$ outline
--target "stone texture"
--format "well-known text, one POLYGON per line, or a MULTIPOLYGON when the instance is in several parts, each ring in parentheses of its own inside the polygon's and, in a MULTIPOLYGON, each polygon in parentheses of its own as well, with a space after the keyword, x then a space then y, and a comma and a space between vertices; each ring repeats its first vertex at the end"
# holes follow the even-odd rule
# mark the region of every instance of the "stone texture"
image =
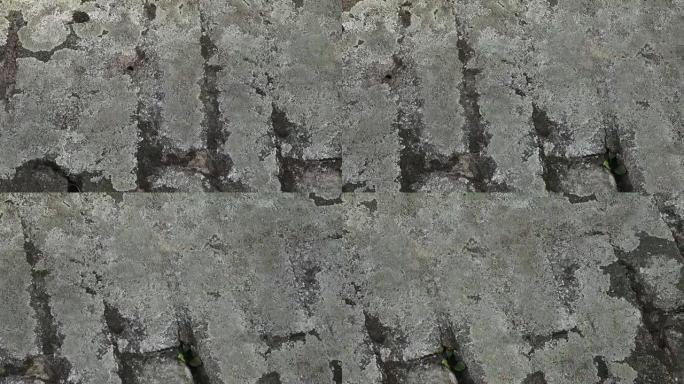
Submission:
POLYGON ((684 1, 430 0, 0 0, 0 384, 129 383, 389 383, 532 384, 597 383, 684 383, 684 103, 680 100, 684 89, 684 1))
POLYGON ((0 4, 2 66, 0 70, 0 122, 5 132, 0 139, 0 191, 201 191, 264 192, 303 190, 320 194, 319 188, 338 192, 453 191, 544 193, 559 192, 583 198, 610 190, 676 195, 683 191, 682 64, 684 8, 682 1, 565 2, 538 0, 524 2, 483 0, 357 1, 322 0, 231 1, 39 1, 13 0, 0 4), (324 187, 289 177, 328 162, 336 163, 317 178, 324 187), (44 175, 45 166, 55 174, 44 175))
POLYGON ((504 194, 344 194, 340 203, 321 206, 304 194, 104 194, 4 195, 3 249, 14 249, 0 265, 17 270, 17 283, 3 285, 3 300, 11 300, 19 310, 2 314, 13 319, 25 318, 25 335, 34 333, 41 350, 15 335, 16 329, 3 330, 3 362, 10 377, 32 377, 22 359, 44 359, 46 377, 63 382, 154 382, 168 376, 168 383, 270 382, 401 383, 421 382, 510 383, 645 382, 676 383, 681 379, 683 279, 681 254, 653 199, 632 194, 598 195, 595 200, 574 204, 565 199, 504 194), (33 283, 41 294, 26 297, 32 270, 33 283))

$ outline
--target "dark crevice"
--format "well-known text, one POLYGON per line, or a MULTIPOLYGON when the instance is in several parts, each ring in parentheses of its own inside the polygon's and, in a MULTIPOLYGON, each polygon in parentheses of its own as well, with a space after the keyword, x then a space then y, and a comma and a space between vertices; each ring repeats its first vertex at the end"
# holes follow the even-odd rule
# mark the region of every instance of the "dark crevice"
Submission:
POLYGON ((329 363, 329 367, 331 371, 333 384, 342 384, 343 380, 341 361, 337 360, 331 360, 329 363))
POLYGON ((308 194, 309 199, 313 200, 315 205, 318 206, 330 206, 340 204, 343 202, 341 197, 333 198, 332 199, 319 196, 315 193, 310 191, 309 196, 308 194))
POLYGON ((161 113, 157 107, 152 111, 146 111, 147 107, 143 102, 139 102, 136 113, 137 124, 141 139, 139 142, 137 152, 137 184, 139 189, 143 191, 153 191, 153 186, 150 180, 152 176, 156 174, 162 165, 163 149, 158 137, 161 120, 161 113))
POLYGON ((465 128, 467 139, 468 149, 470 153, 477 154, 483 153, 486 149, 492 136, 487 131, 480 111, 479 100, 480 96, 477 90, 477 77, 481 70, 474 68, 470 68, 469 64, 474 55, 474 50, 470 45, 465 34, 461 33, 457 41, 458 54, 459 60, 462 65, 462 73, 463 77, 461 91, 460 103, 463 109, 466 121, 465 128))
POLYGON ((521 384, 547 384, 547 382, 544 374, 542 371, 538 371, 527 375, 527 376, 522 382, 521 384))
POLYGON ((106 331, 113 349, 114 360, 117 365, 117 374, 122 384, 137 384, 137 376, 131 364, 131 360, 126 358, 125 353, 119 349, 119 338, 124 337, 126 332, 131 329, 129 321, 122 316, 117 309, 104 300, 104 318, 106 326, 106 331))
POLYGON ((298 332, 283 336, 279 335, 265 334, 260 335, 260 340, 265 343, 268 348, 263 354, 265 356, 269 355, 273 351, 277 351, 281 349, 284 345, 296 343, 306 343, 307 336, 312 336, 320 339, 318 332, 314 330, 311 330, 307 332, 298 332))
POLYGON ((561 181, 558 174, 552 170, 551 159, 546 155, 544 147, 544 141, 549 138, 552 132, 556 130, 556 124, 548 118, 547 113, 539 108, 535 103, 532 103, 533 109, 532 118, 535 131, 540 161, 542 168, 542 177, 547 191, 559 193, 562 192, 561 181))
POLYGON ((440 351, 413 359, 402 359, 400 346, 406 342, 405 337, 380 322, 379 318, 364 311, 364 323, 367 334, 371 342, 371 347, 376 359, 376 363, 382 375, 382 384, 397 384, 404 383, 409 372, 419 369, 423 369, 432 366, 438 366, 449 371, 457 380, 458 384, 476 384, 467 365, 464 360, 451 325, 440 326, 440 351), (383 359, 380 348, 389 348, 392 352, 391 359, 383 359))
POLYGON ((605 164, 612 174, 616 184, 618 192, 634 192, 634 188, 630 178, 628 170, 624 160, 624 154, 619 135, 617 124, 613 118, 607 125, 605 132, 605 147, 606 151, 605 160, 605 164))
POLYGON ((8 108, 9 100, 14 92, 16 83, 17 65, 17 60, 20 47, 20 43, 18 33, 19 29, 25 24, 21 12, 17 11, 11 11, 7 17, 9 23, 7 31, 7 38, 5 46, 2 65, 0 68, 0 100, 5 101, 5 107, 8 108))
MULTIPOLYGON (((565 141, 569 139, 569 134, 562 129, 561 125, 549 118, 546 111, 540 108, 536 103, 532 103, 532 121, 534 128, 534 134, 538 149, 540 162, 542 169, 542 177, 547 192, 562 193, 567 197, 571 203, 583 203, 596 200, 596 195, 592 193, 584 196, 577 195, 566 189, 565 181, 569 172, 574 169, 591 168, 598 169, 607 168, 606 154, 596 154, 579 157, 567 157, 562 153, 546 154, 545 142, 552 142, 556 148, 562 148, 565 141)), ((616 179, 618 191, 621 191, 620 182, 616 179)), ((615 171, 611 170, 613 176, 615 171)))
POLYGON ((278 156, 279 169, 279 173, 278 177, 281 185, 281 192, 306 192, 301 185, 304 179, 307 175, 324 174, 334 174, 341 178, 341 170, 342 162, 341 158, 337 158, 310 160, 302 160, 293 158, 278 156))
POLYGON ((69 33, 66 38, 65 41, 48 51, 31 51, 19 46, 17 58, 33 58, 42 62, 47 63, 52 57, 56 52, 66 49, 77 50, 81 39, 76 33, 71 25, 69 25, 69 33))
POLYGON ((281 139, 285 139, 290 136, 290 134, 294 132, 296 128, 295 124, 288 120, 286 113, 282 110, 274 103, 272 103, 271 123, 276 136, 281 139))
POLYGON ((677 352, 668 340, 668 330, 683 326, 678 324, 673 315, 682 311, 684 308, 678 308, 673 311, 669 311, 657 306, 655 302, 656 296, 652 289, 646 282, 640 271, 649 264, 652 256, 657 255, 674 258, 681 261, 681 256, 674 242, 651 236, 645 233, 638 233, 639 241, 639 246, 628 253, 615 246, 613 248, 618 260, 604 269, 610 275, 610 289, 609 294, 624 298, 633 304, 642 314, 642 327, 637 336, 636 348, 631 357, 627 359, 631 366, 638 372, 639 378, 645 382, 659 382, 668 383, 669 378, 684 368, 683 363, 679 360, 677 352))
POLYGON ((670 229, 683 260, 684 260, 684 218, 677 213, 677 209, 674 203, 669 203, 666 197, 660 196, 656 196, 656 202, 661 216, 670 229))
POLYGON ((73 22, 78 24, 82 23, 86 23, 90 21, 90 17, 87 12, 79 11, 74 11, 72 14, 72 18, 73 22))
MULTIPOLYGON (((70 363, 66 358, 59 356, 64 337, 59 331, 59 326, 52 312, 47 285, 47 278, 50 271, 41 267, 45 262, 45 255, 35 246, 30 238, 27 226, 22 219, 22 227, 24 239, 23 245, 27 263, 31 266, 31 285, 29 286, 30 304, 35 313, 37 342, 40 347, 41 354, 40 358, 43 362, 44 374, 46 378, 44 382, 48 384, 54 384, 66 382, 72 367, 70 363)), ((33 360, 38 359, 36 356, 33 360)))
POLYGON ((550 334, 546 335, 537 335, 531 334, 523 335, 523 340, 529 344, 531 349, 527 354, 529 356, 535 353, 538 349, 543 349, 545 345, 549 342, 562 339, 567 341, 570 333, 575 333, 582 336, 581 332, 577 327, 573 327, 573 328, 566 330, 555 331, 550 334))
POLYGON ((148 20, 152 21, 152 20, 156 19, 157 6, 153 3, 146 2, 144 6, 145 14, 148 20))
POLYGON ((596 356, 593 358, 593 362, 597 370, 597 374, 599 378, 599 382, 596 384, 605 384, 610 383, 606 380, 614 379, 610 372, 607 364, 603 356, 596 356))
POLYGON ((264 374, 262 377, 257 380, 257 384, 281 384, 280 375, 278 372, 271 372, 264 374))
POLYGON ((106 189, 105 185, 98 186, 91 183, 90 179, 93 175, 86 173, 75 175, 71 174, 58 165, 53 161, 45 159, 37 159, 26 162, 16 169, 14 177, 8 180, 0 180, 0 192, 84 192, 84 185, 94 189, 101 188, 106 189))
POLYGON ((342 192, 346 193, 357 192, 355 191, 362 192, 374 192, 376 191, 372 188, 367 186, 367 182, 366 181, 354 183, 348 182, 342 185, 342 192))
POLYGON ((440 335, 440 340, 442 347, 442 359, 440 363, 448 368, 451 373, 455 376, 459 384, 477 384, 471 373, 471 369, 465 362, 464 357, 456 337, 453 326, 450 322, 442 320, 439 327, 440 335))
POLYGON ((192 325, 192 321, 187 314, 178 319, 178 329, 179 351, 182 354, 184 362, 190 371, 193 379, 193 384, 211 384, 211 380, 206 369, 205 363, 200 356, 199 345, 192 325))
POLYGON ((204 119, 203 124, 206 131, 206 138, 207 158, 205 175, 215 191, 226 192, 246 192, 247 188, 242 183, 233 181, 228 178, 230 172, 233 167, 233 162, 229 155, 224 152, 224 146, 230 134, 226 132, 222 117, 219 102, 220 91, 217 84, 220 72, 223 67, 209 64, 210 59, 216 54, 217 48, 211 39, 205 27, 206 23, 203 14, 201 18, 202 34, 200 39, 201 51, 204 61, 204 73, 200 96, 204 109, 204 119))
POLYGON ((106 331, 111 343, 117 367, 117 374, 122 384, 144 384, 139 380, 140 373, 146 365, 152 363, 156 360, 165 360, 169 362, 184 364, 190 373, 194 384, 211 384, 210 380, 198 351, 197 341, 189 318, 183 317, 177 321, 177 330, 178 345, 160 350, 147 352, 141 352, 140 343, 145 337, 142 327, 134 321, 124 317, 116 307, 104 300, 104 318, 106 326, 106 331), (124 349, 120 344, 120 340, 126 340, 124 349))
POLYGON ((399 105, 397 117, 394 124, 399 136, 401 146, 400 155, 400 175, 398 179, 401 192, 418 192, 433 173, 455 181, 466 181, 468 190, 476 192, 509 192, 510 188, 506 184, 493 181, 497 164, 493 159, 485 153, 490 137, 483 122, 479 107, 479 95, 476 89, 476 77, 478 70, 466 68, 473 55, 473 51, 465 39, 461 38, 458 43, 459 57, 462 60, 464 75, 460 100, 466 116, 466 121, 464 129, 467 133, 468 153, 454 153, 448 156, 440 154, 434 146, 424 141, 421 137, 424 126, 421 111, 423 101, 415 98, 417 85, 416 75, 412 72, 413 63, 398 55, 393 56, 393 66, 382 81, 390 85, 392 92, 398 95, 399 105))
POLYGON ((360 202, 360 205, 362 205, 366 207, 371 213, 376 212, 378 208, 378 204, 376 199, 373 199, 369 201, 364 201, 360 202))

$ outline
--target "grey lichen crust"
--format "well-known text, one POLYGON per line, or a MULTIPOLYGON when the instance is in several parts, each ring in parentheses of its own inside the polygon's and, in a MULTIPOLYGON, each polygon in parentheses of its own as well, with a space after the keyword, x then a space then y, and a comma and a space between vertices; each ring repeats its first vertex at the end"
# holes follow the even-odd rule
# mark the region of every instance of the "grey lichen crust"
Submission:
POLYGON ((4 0, 0 5, 0 126, 0 191, 162 191, 303 192, 329 195, 333 192, 445 192, 454 191, 546 193, 555 191, 583 199, 608 191, 635 191, 673 195, 684 191, 684 138, 682 118, 684 3, 680 0, 603 2, 459 0, 273 0, 117 1, 103 0, 4 0))
POLYGON ((0 284, 3 306, 0 333, 1 382, 94 383, 424 383, 678 383, 684 371, 683 261, 668 225, 661 219, 655 200, 633 194, 599 195, 595 201, 573 204, 562 198, 458 194, 345 194, 337 205, 320 206, 303 194, 113 194, 5 195, 1 208, 2 256, 0 267, 10 276, 0 284))
POLYGON ((684 0, 565 1, 547 0, 0 0, 0 384, 285 383, 684 384, 684 45, 684 0))

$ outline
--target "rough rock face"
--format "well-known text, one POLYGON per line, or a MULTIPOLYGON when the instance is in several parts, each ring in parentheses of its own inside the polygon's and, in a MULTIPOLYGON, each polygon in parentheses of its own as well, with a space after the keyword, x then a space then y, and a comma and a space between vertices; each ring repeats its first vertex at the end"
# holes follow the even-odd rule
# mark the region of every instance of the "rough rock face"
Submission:
POLYGON ((161 1, 145 0, 4 0, 0 5, 0 58, 0 121, 4 129, 0 141, 0 191, 216 191, 243 192, 304 191, 327 195, 341 192, 456 191, 544 193, 549 190, 587 200, 594 193, 618 190, 674 194, 684 191, 684 135, 682 115, 684 4, 681 0, 604 2, 533 0, 528 1, 394 0, 228 0, 161 1))
POLYGON ((0 384, 256 383, 677 384, 684 380, 684 1, 427 0, 0 0, 0 384))

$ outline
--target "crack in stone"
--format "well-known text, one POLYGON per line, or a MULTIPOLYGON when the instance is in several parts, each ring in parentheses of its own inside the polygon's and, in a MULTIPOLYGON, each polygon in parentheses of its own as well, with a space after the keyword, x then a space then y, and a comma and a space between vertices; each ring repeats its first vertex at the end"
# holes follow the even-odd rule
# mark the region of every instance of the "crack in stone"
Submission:
POLYGON ((279 154, 279 173, 278 178, 280 182, 282 192, 307 192, 302 189, 301 183, 304 177, 308 174, 316 173, 325 174, 334 173, 341 179, 342 158, 315 159, 311 160, 301 160, 296 158, 284 157, 279 154))
POLYGON ((9 24, 7 31, 7 39, 4 49, 3 62, 0 68, 0 100, 5 101, 5 108, 9 110, 9 101, 15 90, 17 70, 18 69, 17 62, 19 51, 21 45, 19 40, 18 31, 25 24, 21 11, 11 11, 7 17, 9 24))
POLYGON ((45 159, 34 159, 23 164, 15 170, 15 175, 10 180, 0 180, 0 192, 84 192, 84 182, 92 175, 88 173, 83 173, 79 175, 75 175, 70 173, 51 160, 45 159))
POLYGON ((538 349, 543 349, 546 344, 554 340, 560 340, 562 339, 567 341, 570 333, 575 333, 581 336, 583 336, 581 332, 577 327, 573 327, 573 328, 565 330, 555 331, 550 334, 546 335, 541 335, 529 334, 523 335, 523 339, 530 345, 530 350, 527 354, 528 357, 532 356, 538 349))
POLYGON ((48 51, 31 51, 23 47, 19 43, 17 58, 33 58, 42 62, 47 63, 56 52, 66 49, 78 50, 81 39, 76 33, 72 25, 69 25, 69 33, 64 41, 57 46, 48 51))
MULTIPOLYGON (((394 65, 382 82, 388 83, 393 93, 398 96, 398 112, 394 125, 398 133, 401 145, 400 156, 400 175, 398 179, 401 192, 417 192, 430 174, 439 174, 448 178, 466 180, 470 188, 476 192, 509 192, 510 188, 504 183, 492 182, 497 163, 489 156, 484 153, 490 136, 486 132, 479 109, 479 95, 474 88, 474 77, 477 71, 465 69, 469 77, 464 83, 461 98, 466 116, 465 128, 468 133, 468 153, 454 153, 449 156, 439 154, 435 147, 421 139, 421 134, 424 129, 421 111, 424 100, 416 99, 417 75, 411 71, 412 65, 406 59, 397 54, 393 56, 394 65)), ((467 63, 472 53, 467 43, 460 42, 459 56, 467 63)))
POLYGON ((547 384, 547 383, 544 372, 540 371, 538 371, 530 374, 526 376, 526 377, 522 382, 521 384, 547 384))
MULTIPOLYGON (((21 223, 24 239, 23 245, 27 263, 31 268, 31 284, 29 288, 30 300, 30 305, 34 311, 37 324, 35 331, 37 339, 41 352, 41 359, 45 361, 42 365, 44 377, 45 384, 54 384, 66 382, 72 368, 71 364, 66 358, 59 356, 64 337, 59 331, 59 325, 52 312, 46 278, 49 274, 49 269, 41 269, 41 264, 45 262, 45 256, 34 244, 30 238, 27 224, 22 219, 21 223)), ((38 357, 29 358, 31 363, 38 357)), ((30 363, 29 367, 34 366, 30 363)))
POLYGON ((217 85, 219 74, 223 69, 223 67, 209 63, 210 59, 216 54, 217 48, 212 41, 206 28, 206 23, 204 15, 200 13, 201 35, 200 40, 201 52, 204 62, 203 67, 204 71, 202 80, 200 98, 204 108, 204 118, 203 125, 205 129, 207 154, 207 170, 205 174, 214 190, 222 192, 246 192, 247 188, 241 183, 227 179, 234 163, 228 154, 223 153, 223 148, 230 134, 226 132, 220 109, 219 99, 220 91, 217 85))
POLYGON ((684 307, 677 308, 672 311, 667 311, 657 306, 653 301, 652 295, 639 269, 644 267, 653 255, 669 255, 681 261, 681 255, 672 241, 651 236, 642 232, 637 234, 640 241, 638 247, 632 251, 626 252, 613 244, 613 248, 618 260, 609 266, 603 268, 609 273, 611 280, 611 295, 623 297, 633 304, 641 313, 643 329, 646 333, 638 336, 637 348, 632 355, 632 365, 642 379, 656 370, 651 367, 652 363, 645 363, 650 367, 643 369, 639 369, 644 358, 652 360, 663 366, 669 376, 682 368, 682 362, 677 361, 677 353, 668 342, 666 331, 673 326, 678 326, 671 323, 672 316, 677 313, 684 313, 684 307))
POLYGON ((394 335, 395 331, 381 323, 378 317, 372 315, 364 310, 364 325, 368 336, 371 342, 371 346, 377 365, 381 372, 383 384, 397 384, 404 383, 409 372, 420 367, 439 366, 449 371, 457 380, 458 384, 475 384, 468 367, 463 360, 452 326, 446 322, 439 323, 441 350, 437 352, 407 360, 400 355, 401 349, 400 347, 398 358, 384 360, 380 348, 390 348, 392 357, 395 352, 392 344, 398 342, 389 338, 398 339, 399 343, 407 343, 402 335, 394 335))
POLYGON ((464 129, 466 133, 469 153, 480 154, 485 152, 491 138, 491 134, 487 133, 485 124, 480 111, 479 100, 480 96, 477 90, 477 77, 482 71, 476 68, 470 68, 469 65, 474 55, 474 51, 464 33, 460 32, 457 41, 458 57, 462 65, 462 72, 463 80, 461 86, 461 90, 460 103, 463 109, 466 121, 464 129))
POLYGON ((634 187, 629 175, 627 167, 624 161, 624 151, 621 144, 616 119, 613 117, 607 122, 605 130, 605 137, 606 161, 616 183, 618 192, 634 192, 634 187))
POLYGON ((205 361, 200 357, 198 342, 192 324, 192 320, 188 314, 184 313, 178 317, 177 323, 178 329, 179 350, 182 354, 185 362, 191 373, 194 384, 211 384, 212 381, 206 369, 205 361))
POLYGON ((283 345, 297 343, 306 343, 307 336, 313 336, 320 340, 320 336, 316 330, 311 330, 307 332, 298 332, 283 336, 279 335, 265 334, 260 335, 260 340, 266 344, 268 348, 262 355, 265 357, 271 354, 272 351, 277 351, 281 349, 283 345))
POLYGON ((273 371, 265 374, 260 378, 257 380, 257 384, 281 384, 280 375, 278 372, 273 371))
POLYGON ((341 361, 337 360, 331 360, 329 363, 329 367, 331 371, 333 384, 342 384, 343 380, 341 361))
POLYGON ((655 200, 662 219, 667 224, 671 231, 674 239, 678 247, 682 259, 684 260, 684 217, 680 216, 677 212, 674 204, 668 204, 666 196, 655 196, 655 200))

